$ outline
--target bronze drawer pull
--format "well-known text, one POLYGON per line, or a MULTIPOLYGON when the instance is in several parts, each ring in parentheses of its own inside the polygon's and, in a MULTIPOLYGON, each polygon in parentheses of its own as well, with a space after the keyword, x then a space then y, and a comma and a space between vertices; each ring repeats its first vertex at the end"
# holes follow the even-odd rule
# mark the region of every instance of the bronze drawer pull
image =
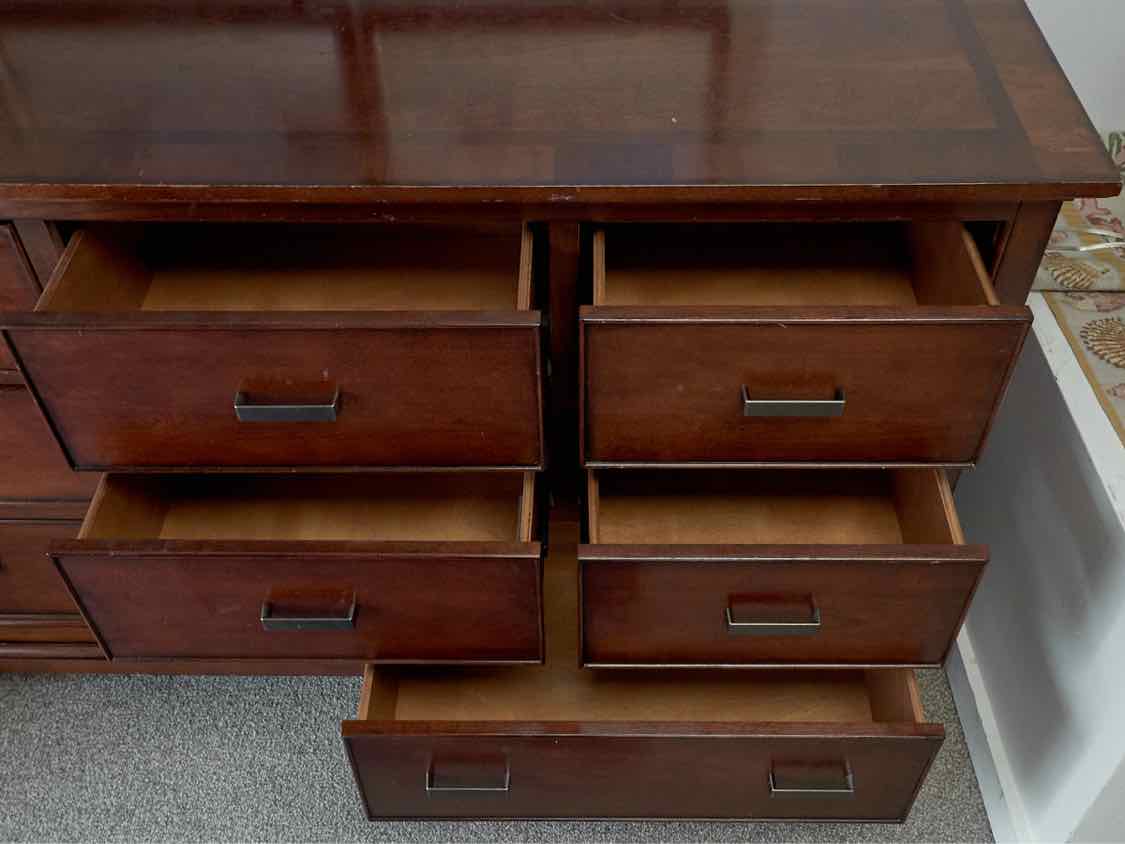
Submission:
POLYGON ((735 620, 730 606, 725 607, 724 619, 728 634, 734 635, 769 636, 795 636, 817 634, 821 626, 821 616, 819 608, 810 600, 810 615, 808 620, 788 621, 778 619, 739 621, 735 620))
POLYGON ((771 796, 816 796, 820 797, 829 796, 851 797, 855 794, 854 778, 849 764, 845 762, 839 767, 843 778, 838 782, 819 782, 815 784, 800 784, 800 776, 780 776, 772 763, 769 772, 769 788, 771 796))
POLYGON ((502 782, 494 784, 477 784, 473 785, 460 783, 441 783, 435 775, 433 762, 427 769, 425 784, 425 788, 428 793, 437 792, 455 793, 460 792, 480 792, 505 793, 510 791, 511 781, 510 766, 505 763, 502 782))
POLYGON ((788 417, 833 418, 842 416, 845 409, 846 397, 843 389, 837 388, 834 399, 818 400, 796 399, 751 399, 747 386, 743 385, 741 389, 743 417, 788 417))
POLYGON ((273 608, 270 601, 264 601, 261 606, 260 619, 263 630, 270 631, 307 631, 340 630, 355 628, 356 601, 353 595, 348 611, 342 616, 313 617, 309 616, 279 616, 273 615, 273 608))
POLYGON ((244 392, 240 391, 235 394, 233 406, 236 416, 240 422, 259 422, 282 423, 305 422, 336 422, 340 404, 340 392, 337 387, 329 403, 320 404, 268 404, 252 403, 244 392))

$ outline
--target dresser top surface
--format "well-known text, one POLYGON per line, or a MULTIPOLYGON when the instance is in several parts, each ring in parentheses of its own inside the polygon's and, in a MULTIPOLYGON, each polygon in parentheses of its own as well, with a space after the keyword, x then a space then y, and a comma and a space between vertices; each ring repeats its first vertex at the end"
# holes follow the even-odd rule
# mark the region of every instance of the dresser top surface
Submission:
POLYGON ((0 11, 0 214, 31 217, 47 203, 244 201, 613 203, 759 201, 1017 201, 1112 195, 1120 188, 1116 170, 1022 0, 423 0, 380 2, 320 0, 13 0, 0 11))

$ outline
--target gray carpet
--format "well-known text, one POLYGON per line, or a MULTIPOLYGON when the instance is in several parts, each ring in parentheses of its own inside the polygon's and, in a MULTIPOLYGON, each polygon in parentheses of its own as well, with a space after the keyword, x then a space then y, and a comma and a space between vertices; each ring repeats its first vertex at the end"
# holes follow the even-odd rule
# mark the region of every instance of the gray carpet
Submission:
POLYGON ((120 676, 0 675, 0 840, 196 841, 200 840, 415 841, 991 841, 991 834, 947 684, 941 672, 918 672, 927 716, 945 722, 948 737, 906 825, 850 825, 711 823, 368 823, 363 816, 338 735, 340 721, 353 715, 359 691, 359 678, 245 678, 120 676))

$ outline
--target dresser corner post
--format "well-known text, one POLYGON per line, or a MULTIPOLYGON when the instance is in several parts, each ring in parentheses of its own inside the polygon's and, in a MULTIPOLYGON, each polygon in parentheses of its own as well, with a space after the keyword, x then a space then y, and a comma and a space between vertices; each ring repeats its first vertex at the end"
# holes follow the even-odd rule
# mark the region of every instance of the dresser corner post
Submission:
POLYGON ((1014 218, 1007 227, 993 273, 993 283, 998 297, 1003 304, 1020 305, 1025 303, 1031 290, 1036 274, 1062 206, 1060 201, 1022 202, 1014 218))

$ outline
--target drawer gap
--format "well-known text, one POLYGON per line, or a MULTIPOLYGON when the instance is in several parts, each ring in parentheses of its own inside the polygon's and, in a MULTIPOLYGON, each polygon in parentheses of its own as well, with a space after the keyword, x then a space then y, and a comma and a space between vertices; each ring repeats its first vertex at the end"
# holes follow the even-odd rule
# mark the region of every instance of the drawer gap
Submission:
POLYGON ((773 470, 591 471, 587 480, 590 543, 621 544, 841 545, 960 544, 964 542, 944 473, 939 470, 773 470))
POLYGON ((617 225, 594 231, 594 304, 613 306, 876 306, 889 307, 997 305, 997 301, 973 237, 959 221, 821 223, 756 223, 733 225, 617 225))
POLYGON ((512 542, 531 540, 534 486, 525 473, 427 473, 423 474, 275 475, 105 475, 78 538, 82 539, 259 540, 485 541, 512 542))
POLYGON ((771 671, 742 672, 698 671, 689 676, 669 670, 594 671, 578 668, 576 649, 579 641, 576 562, 572 551, 555 551, 545 562, 544 601, 548 654, 545 665, 513 671, 490 669, 442 670, 392 669, 367 666, 358 715, 360 720, 428 721, 631 722, 801 722, 862 724, 923 722, 912 670, 771 671))
POLYGON ((228 225, 212 224, 147 226, 122 224, 85 227, 73 236, 35 311, 40 312, 137 312, 478 311, 527 311, 531 305, 532 236, 527 226, 490 227, 435 225, 358 225, 342 226, 228 225))

